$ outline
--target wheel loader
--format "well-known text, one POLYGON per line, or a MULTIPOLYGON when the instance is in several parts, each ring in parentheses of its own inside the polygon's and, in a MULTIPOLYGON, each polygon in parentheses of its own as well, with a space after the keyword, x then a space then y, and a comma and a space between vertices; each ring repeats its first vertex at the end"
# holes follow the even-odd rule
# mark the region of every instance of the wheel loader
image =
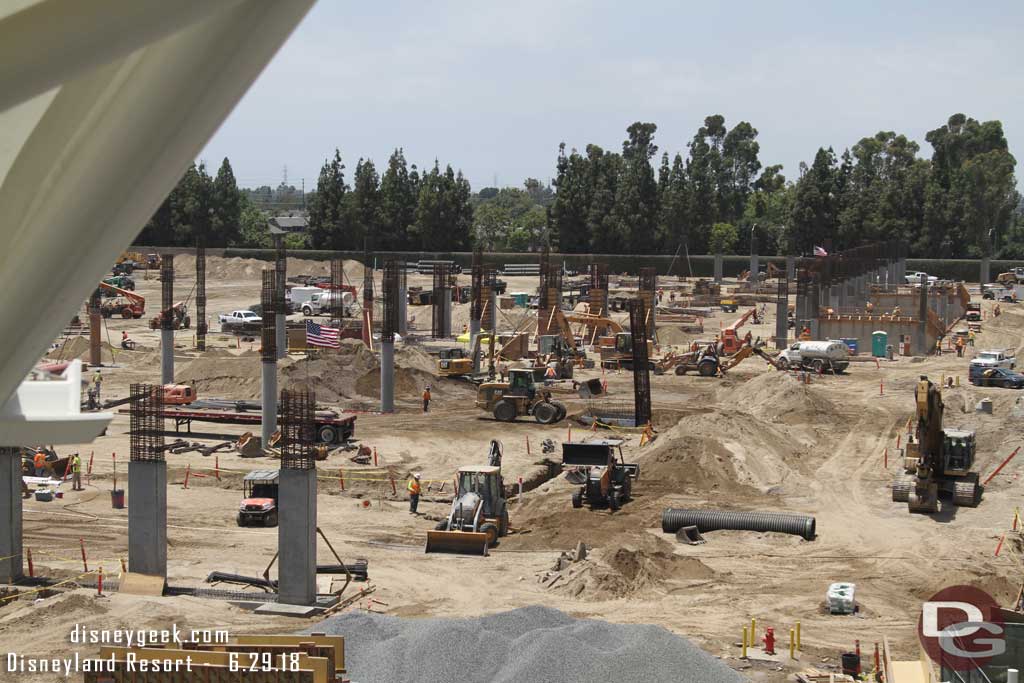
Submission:
POLYGON ((427 532, 425 553, 440 552, 486 556, 490 548, 497 544, 499 538, 507 535, 509 528, 509 516, 501 471, 502 446, 498 440, 491 440, 488 464, 462 467, 458 471, 456 495, 447 518, 437 524, 435 529, 427 532))
POLYGON ((551 400, 551 393, 539 388, 535 381, 534 372, 531 368, 511 368, 507 382, 489 381, 479 385, 475 404, 477 408, 492 413, 496 420, 507 422, 515 421, 519 416, 532 416, 539 424, 554 424, 565 418, 567 410, 563 403, 551 400))
POLYGON ((622 439, 602 439, 575 443, 562 442, 562 468, 572 468, 567 474, 567 480, 581 487, 572 494, 572 506, 579 509, 586 503, 591 509, 606 508, 613 511, 620 509, 622 503, 631 499, 632 483, 639 478, 639 464, 625 462, 621 452, 622 439), (618 450, 618 461, 615 454, 618 450))
POLYGON ((937 512, 939 495, 949 495, 956 506, 977 507, 982 494, 978 473, 971 471, 975 457, 975 432, 956 429, 942 429, 944 407, 939 389, 922 374, 915 390, 917 423, 915 433, 909 436, 904 452, 904 475, 892 484, 892 501, 906 502, 910 512, 931 513, 937 512))

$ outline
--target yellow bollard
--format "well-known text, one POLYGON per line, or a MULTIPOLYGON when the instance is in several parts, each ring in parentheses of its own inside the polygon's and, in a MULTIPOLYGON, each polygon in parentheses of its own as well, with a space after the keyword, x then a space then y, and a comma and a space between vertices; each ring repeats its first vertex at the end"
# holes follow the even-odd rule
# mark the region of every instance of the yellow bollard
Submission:
POLYGON ((960 378, 957 374, 957 376, 955 376, 955 386, 958 387, 960 386, 960 378))
POLYGON ((798 651, 802 651, 801 640, 801 622, 797 620, 796 625, 796 648, 798 651))
POLYGON ((742 653, 741 658, 745 659, 747 658, 748 638, 748 630, 745 625, 743 628, 743 636, 742 653))
POLYGON ((756 629, 756 618, 751 618, 750 633, 750 643, 751 647, 755 647, 757 642, 756 629))
POLYGON ((795 629, 791 628, 789 631, 789 645, 790 659, 795 659, 795 629))

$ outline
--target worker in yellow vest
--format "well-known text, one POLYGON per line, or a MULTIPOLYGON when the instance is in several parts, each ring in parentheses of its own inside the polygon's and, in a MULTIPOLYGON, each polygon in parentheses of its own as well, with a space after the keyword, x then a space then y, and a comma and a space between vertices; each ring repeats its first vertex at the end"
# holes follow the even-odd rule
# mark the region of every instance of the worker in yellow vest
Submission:
POLYGON ((76 453, 72 455, 71 463, 73 486, 73 491, 80 491, 84 490, 81 483, 81 460, 79 454, 76 453))
POLYGON ((410 514, 417 514, 418 502, 421 490, 420 481, 421 476, 420 473, 414 473, 408 482, 407 489, 409 494, 410 510, 410 514))

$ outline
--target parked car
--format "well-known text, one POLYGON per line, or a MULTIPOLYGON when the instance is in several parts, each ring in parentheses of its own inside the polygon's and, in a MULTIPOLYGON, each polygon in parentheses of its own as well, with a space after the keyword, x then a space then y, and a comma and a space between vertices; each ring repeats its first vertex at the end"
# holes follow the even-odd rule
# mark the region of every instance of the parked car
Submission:
POLYGON ((920 271, 906 271, 905 278, 906 284, 912 285, 920 283, 921 277, 923 275, 929 285, 936 283, 938 280, 938 276, 932 276, 920 271))
POLYGON ((1000 367, 988 368, 972 365, 969 371, 969 381, 978 386, 997 387, 1019 389, 1024 388, 1024 375, 1015 371, 1000 367))
POLYGON ((262 322, 262 317, 249 310, 237 310, 227 314, 219 314, 219 321, 222 325, 227 324, 257 324, 262 322))

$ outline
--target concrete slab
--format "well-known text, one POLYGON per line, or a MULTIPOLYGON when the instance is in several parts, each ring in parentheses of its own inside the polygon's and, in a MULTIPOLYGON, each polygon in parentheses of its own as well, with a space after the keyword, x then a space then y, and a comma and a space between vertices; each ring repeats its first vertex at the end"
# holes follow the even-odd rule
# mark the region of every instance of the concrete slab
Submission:
POLYGON ((273 602, 262 604, 254 610, 256 614, 261 614, 279 616, 287 616, 301 618, 306 618, 314 616, 323 612, 323 608, 315 605, 296 605, 273 602))

